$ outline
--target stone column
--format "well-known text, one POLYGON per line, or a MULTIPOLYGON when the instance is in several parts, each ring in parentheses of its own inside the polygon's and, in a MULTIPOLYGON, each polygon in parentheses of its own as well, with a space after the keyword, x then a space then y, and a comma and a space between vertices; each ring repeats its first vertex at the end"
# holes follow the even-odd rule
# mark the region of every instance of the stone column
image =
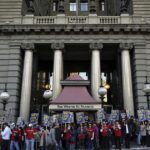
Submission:
POLYGON ((98 91, 100 85, 101 79, 101 74, 100 59, 100 51, 103 47, 103 44, 101 43, 91 43, 90 46, 91 51, 92 49, 91 64, 91 90, 92 96, 93 96, 95 100, 100 101, 98 91))
POLYGON ((30 108, 31 91, 32 77, 32 68, 33 56, 34 44, 26 43, 27 44, 22 44, 21 48, 24 50, 25 50, 24 65, 23 71, 22 84, 21 96, 20 111, 20 117, 22 117, 26 120, 24 121, 28 121, 29 118, 30 108))
POLYGON ((51 48, 54 49, 54 55, 53 70, 53 99, 55 99, 60 93, 62 89, 60 82, 63 78, 63 54, 64 44, 62 43, 52 43, 51 48))
POLYGON ((121 55, 122 71, 122 76, 123 92, 124 108, 124 109, 129 110, 129 111, 133 116, 134 114, 134 108, 133 95, 132 82, 131 69, 130 58, 129 49, 130 51, 133 47, 133 44, 131 43, 121 43, 120 46, 121 51, 121 55))

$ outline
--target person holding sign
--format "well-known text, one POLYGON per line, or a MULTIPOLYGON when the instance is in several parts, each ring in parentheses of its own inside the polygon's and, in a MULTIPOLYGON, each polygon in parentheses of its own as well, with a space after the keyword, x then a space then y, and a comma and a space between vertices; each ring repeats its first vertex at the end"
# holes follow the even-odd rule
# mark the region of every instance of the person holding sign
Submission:
POLYGON ((86 131, 83 126, 82 123, 77 130, 77 138, 79 142, 79 149, 85 149, 85 141, 86 131))
POLYGON ((94 136, 94 130, 91 123, 90 123, 87 129, 87 136, 88 140, 87 138, 88 146, 88 150, 93 150, 94 148, 93 144, 94 136))
POLYGON ((150 147, 150 120, 149 122, 148 120, 146 129, 147 131, 146 142, 148 147, 150 147))
POLYGON ((34 129, 32 124, 29 124, 27 128, 25 130, 25 138, 26 146, 26 150, 34 150, 35 139, 34 135, 35 137, 36 131, 35 129, 34 129))
POLYGON ((121 149, 121 135, 122 137, 121 127, 120 123, 117 121, 116 120, 114 127, 113 126, 115 138, 115 143, 116 149, 122 150, 121 149))
POLYGON ((105 123, 107 122, 103 122, 100 130, 102 137, 102 149, 108 150, 109 148, 109 139, 108 134, 109 128, 107 124, 105 123))
POLYGON ((48 146, 48 136, 50 133, 48 129, 44 126, 41 130, 40 135, 40 144, 41 150, 47 150, 48 146))
POLYGON ((67 124, 65 124, 65 126, 63 130, 63 134, 64 146, 65 150, 69 150, 70 145, 69 141, 71 137, 70 129, 71 129, 70 125, 69 123, 67 127, 67 124))
POLYGON ((20 131, 14 123, 14 126, 12 130, 11 141, 10 146, 10 150, 14 150, 14 147, 16 150, 20 150, 19 143, 19 139, 21 135, 21 132, 20 131))

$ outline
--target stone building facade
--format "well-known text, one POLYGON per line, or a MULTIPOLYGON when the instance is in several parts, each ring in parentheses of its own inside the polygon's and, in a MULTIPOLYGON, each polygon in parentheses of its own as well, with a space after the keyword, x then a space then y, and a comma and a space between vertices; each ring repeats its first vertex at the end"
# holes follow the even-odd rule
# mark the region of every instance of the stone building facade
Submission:
MULTIPOLYGON (((13 120, 20 115, 27 120, 30 112, 40 108, 43 103, 42 95, 44 88, 39 84, 44 84, 48 83, 49 77, 53 75, 53 100, 60 94, 62 87, 60 81, 65 79, 70 72, 86 72, 90 83, 89 91, 94 98, 99 102, 98 88, 101 83, 101 75, 102 71, 106 75, 111 88, 108 97, 109 101, 115 108, 128 109, 133 115, 140 106, 147 107, 147 100, 143 91, 143 87, 145 82, 145 76, 147 76, 150 83, 150 0, 111 0, 113 1, 105 0, 55 0, 51 1, 45 0, 40 1, 36 0, 0 0, 0 92, 3 91, 5 83, 7 83, 7 89, 11 96, 6 106, 6 110, 11 109, 11 119, 13 120), (40 75, 43 78, 40 80, 40 75)), ((2 103, 0 107, 2 111, 2 103)))

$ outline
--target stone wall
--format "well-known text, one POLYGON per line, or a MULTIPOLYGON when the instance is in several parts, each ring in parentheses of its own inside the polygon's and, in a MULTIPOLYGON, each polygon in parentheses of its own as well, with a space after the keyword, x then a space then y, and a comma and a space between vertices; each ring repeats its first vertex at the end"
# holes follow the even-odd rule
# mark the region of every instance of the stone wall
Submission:
POLYGON ((15 17, 21 16, 22 2, 22 0, 0 0, 0 23, 7 22, 7 24, 9 20, 10 22, 13 21, 14 16, 15 17))
POLYGON ((150 0, 133 0, 133 14, 137 16, 141 16, 144 17, 146 22, 149 22, 150 20, 150 0))
MULTIPOLYGON (((14 120, 18 115, 19 109, 20 91, 21 84, 22 68, 22 58, 20 49, 20 45, 11 43, 7 38, 7 41, 5 36, 5 39, 2 39, 2 37, 0 37, 0 93, 4 90, 5 84, 6 82, 7 84, 7 88, 9 95, 10 93, 10 98, 6 106, 6 118, 10 121, 14 121, 14 120)), ((0 106, 1 112, 3 107, 1 103, 0 106)))

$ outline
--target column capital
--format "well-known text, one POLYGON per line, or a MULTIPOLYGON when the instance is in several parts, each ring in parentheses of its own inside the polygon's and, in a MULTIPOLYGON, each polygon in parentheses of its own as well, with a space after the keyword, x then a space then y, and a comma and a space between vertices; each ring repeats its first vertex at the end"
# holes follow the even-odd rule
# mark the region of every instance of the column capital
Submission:
POLYGON ((63 42, 55 42, 57 43, 52 43, 51 46, 52 49, 55 50, 64 50, 65 47, 63 42))
POLYGON ((133 47, 133 43, 120 43, 119 48, 120 46, 120 50, 131 50, 133 47))
POLYGON ((21 49, 26 50, 34 50, 35 48, 34 44, 32 43, 22 43, 21 45, 21 49))
POLYGON ((89 46, 91 50, 101 50, 103 47, 103 43, 96 42, 92 42, 92 44, 91 42, 89 46))

